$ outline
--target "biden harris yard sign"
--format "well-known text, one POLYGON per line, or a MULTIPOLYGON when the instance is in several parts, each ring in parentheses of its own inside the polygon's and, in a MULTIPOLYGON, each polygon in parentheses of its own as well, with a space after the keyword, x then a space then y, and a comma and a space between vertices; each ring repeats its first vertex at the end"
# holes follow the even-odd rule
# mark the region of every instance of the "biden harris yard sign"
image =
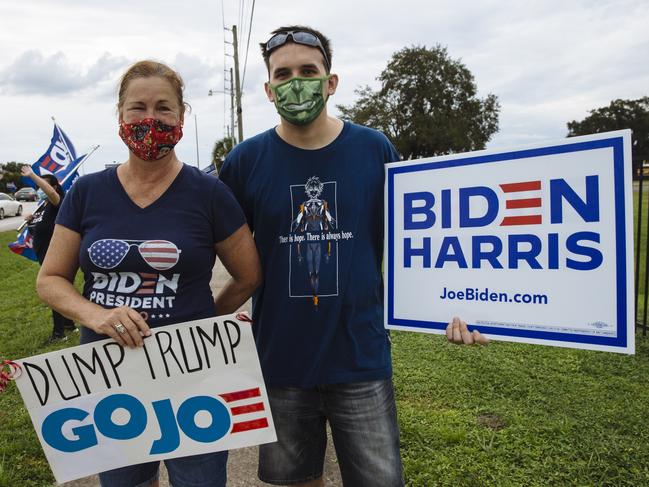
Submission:
POLYGON ((632 192, 630 130, 566 139, 554 143, 506 151, 493 150, 388 164, 386 168, 385 317, 387 328, 435 333, 443 333, 451 317, 460 316, 473 328, 494 339, 597 350, 634 353, 632 192))
POLYGON ((250 324, 240 322, 232 315, 155 328, 152 336, 145 339, 143 349, 125 349, 112 340, 104 340, 20 360, 22 372, 16 381, 57 482, 64 482, 107 470, 133 464, 230 449, 277 441, 250 324))

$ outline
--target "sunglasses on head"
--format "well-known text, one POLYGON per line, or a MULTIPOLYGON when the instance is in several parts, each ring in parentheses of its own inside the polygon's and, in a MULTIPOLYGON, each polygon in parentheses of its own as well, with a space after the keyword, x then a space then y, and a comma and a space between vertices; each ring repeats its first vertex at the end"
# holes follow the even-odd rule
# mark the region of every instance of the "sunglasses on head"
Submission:
POLYGON ((276 34, 269 39, 266 44, 266 52, 269 54, 274 49, 283 45, 287 42, 289 37, 296 43, 312 47, 318 48, 324 56, 325 66, 329 72, 331 66, 327 54, 319 38, 315 35, 311 33, 303 31, 289 31, 276 34))

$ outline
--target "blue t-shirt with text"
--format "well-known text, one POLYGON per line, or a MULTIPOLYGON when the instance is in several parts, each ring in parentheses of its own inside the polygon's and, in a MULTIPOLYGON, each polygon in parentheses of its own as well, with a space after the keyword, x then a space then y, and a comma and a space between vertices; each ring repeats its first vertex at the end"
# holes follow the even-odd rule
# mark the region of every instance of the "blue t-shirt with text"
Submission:
MULTIPOLYGON (((115 167, 79 178, 67 195, 59 212, 56 223, 81 234, 79 263, 84 275, 83 295, 91 301, 106 308, 129 306, 142 314, 150 327, 154 327, 211 317, 216 315, 212 293, 209 285, 216 256, 215 244, 227 238, 246 222, 240 207, 227 187, 217 179, 185 164, 166 192, 149 206, 141 208, 132 201, 118 179, 115 167)), ((81 341, 85 343, 106 337, 83 326, 81 341)))
POLYGON ((263 284, 253 298, 253 327, 263 372, 268 386, 310 387, 314 385, 384 379, 391 375, 391 365, 389 339, 383 323, 383 285, 381 271, 383 240, 383 188, 385 163, 399 160, 399 156, 385 136, 377 131, 346 122, 341 133, 331 144, 319 150, 304 150, 288 144, 271 129, 236 146, 227 157, 220 177, 232 190, 242 207, 253 232, 260 255, 264 278, 263 284))

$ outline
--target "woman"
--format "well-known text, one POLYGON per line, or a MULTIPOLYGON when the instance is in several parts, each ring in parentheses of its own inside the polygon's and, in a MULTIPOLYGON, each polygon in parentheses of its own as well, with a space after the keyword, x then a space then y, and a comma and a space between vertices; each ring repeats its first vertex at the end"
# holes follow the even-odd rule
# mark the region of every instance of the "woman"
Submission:
MULTIPOLYGON (((55 221, 65 194, 57 178, 50 174, 39 176, 35 174, 30 166, 26 165, 21 168, 22 175, 31 179, 45 195, 45 200, 42 207, 34 214, 25 215, 33 241, 33 248, 40 264, 42 265, 50 243, 54 229, 55 221)), ((49 342, 52 343, 66 340, 65 331, 75 329, 74 323, 53 309, 52 313, 53 319, 53 330, 49 342)))
MULTIPOLYGON (((180 162, 173 148, 181 137, 184 117, 183 82, 173 70, 158 62, 142 61, 130 67, 122 77, 118 95, 119 134, 129 149, 128 160, 119 166, 80 178, 71 189, 60 211, 50 248, 38 278, 38 293, 45 302, 83 325, 81 336, 82 344, 109 336, 124 346, 140 348, 151 327, 205 318, 233 312, 249 298, 261 279, 259 259, 242 211, 227 188, 218 180, 180 162), (232 276, 218 296, 213 300, 209 284, 216 254, 232 276), (79 266, 86 277, 82 296, 76 291, 71 282, 79 266), (117 305, 144 302, 143 295, 161 299, 148 300, 149 308, 117 305)), ((227 451, 165 460, 172 486, 225 485, 227 451)), ((104 472, 98 475, 103 486, 157 485, 158 461, 104 472)))

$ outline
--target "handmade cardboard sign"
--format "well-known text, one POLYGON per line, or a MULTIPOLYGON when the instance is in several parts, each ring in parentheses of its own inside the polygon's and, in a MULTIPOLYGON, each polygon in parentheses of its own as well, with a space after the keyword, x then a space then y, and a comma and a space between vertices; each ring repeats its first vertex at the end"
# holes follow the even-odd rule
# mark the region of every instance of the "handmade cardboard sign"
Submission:
POLYGON ((567 347, 634 353, 632 188, 631 167, 631 132, 627 130, 561 140, 553 143, 506 151, 493 150, 388 164, 386 168, 385 263, 385 327, 442 334, 452 316, 459 316, 490 338, 567 347))
POLYGON ((57 481, 64 482, 122 466, 164 459, 231 449, 276 441, 274 427, 250 324, 238 321, 234 315, 230 315, 156 328, 140 349, 126 349, 109 339, 19 360, 22 371, 16 382, 57 481))

